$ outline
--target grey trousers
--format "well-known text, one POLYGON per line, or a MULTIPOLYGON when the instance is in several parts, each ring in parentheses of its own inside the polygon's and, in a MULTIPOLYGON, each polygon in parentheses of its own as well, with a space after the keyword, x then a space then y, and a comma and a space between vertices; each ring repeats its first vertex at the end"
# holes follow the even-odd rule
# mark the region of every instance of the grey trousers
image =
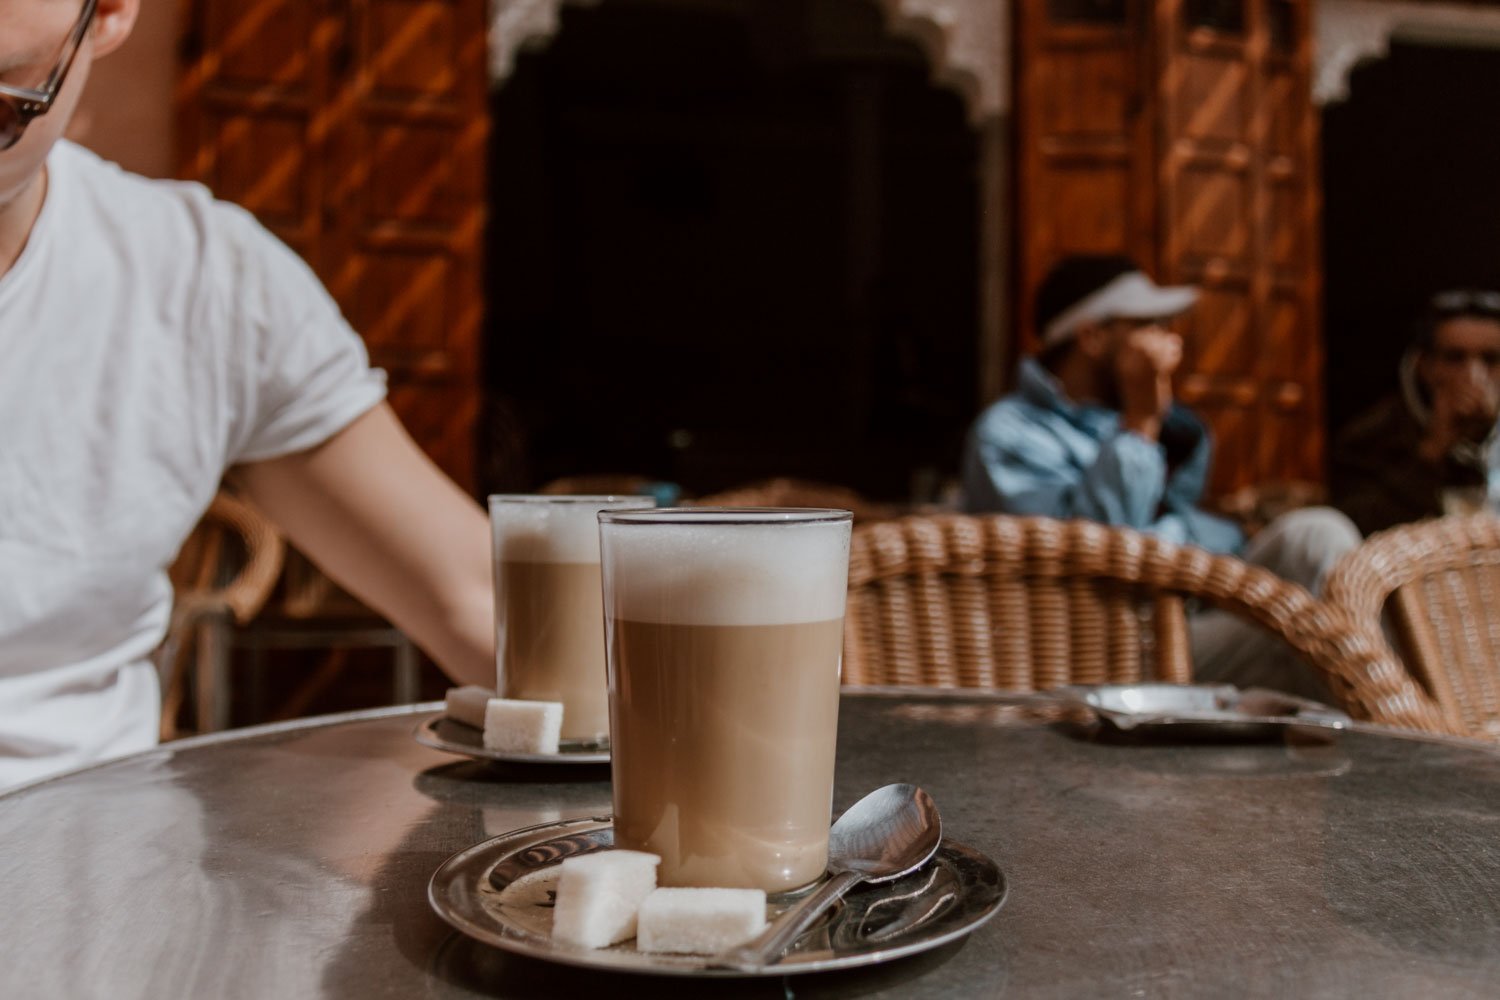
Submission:
MULTIPOLYGON (((1188 625, 1196 682, 1229 683, 1242 687, 1268 687, 1324 702, 1330 696, 1315 668, 1305 662, 1279 637, 1251 622, 1219 609, 1206 609, 1191 616, 1188 625)), ((1306 588, 1317 596, 1327 573, 1338 559, 1359 545, 1362 536, 1352 522, 1339 511, 1326 507, 1311 507, 1291 511, 1275 519, 1251 539, 1241 557, 1306 588)))

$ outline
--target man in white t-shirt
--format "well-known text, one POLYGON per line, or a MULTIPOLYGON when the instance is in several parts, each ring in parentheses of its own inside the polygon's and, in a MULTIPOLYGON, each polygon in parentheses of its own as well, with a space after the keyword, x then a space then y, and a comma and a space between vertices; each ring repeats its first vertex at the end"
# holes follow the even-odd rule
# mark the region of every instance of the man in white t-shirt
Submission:
POLYGON ((240 209, 215 201, 201 186, 135 177, 60 139, 94 59, 120 46, 134 22, 140 0, 0 0, 0 788, 154 744, 160 695, 149 655, 163 637, 172 601, 165 570, 227 473, 324 570, 405 630, 457 681, 493 684, 492 600, 487 522, 480 507, 434 467, 402 429, 385 402, 384 374, 370 368, 364 347, 308 268, 240 209))

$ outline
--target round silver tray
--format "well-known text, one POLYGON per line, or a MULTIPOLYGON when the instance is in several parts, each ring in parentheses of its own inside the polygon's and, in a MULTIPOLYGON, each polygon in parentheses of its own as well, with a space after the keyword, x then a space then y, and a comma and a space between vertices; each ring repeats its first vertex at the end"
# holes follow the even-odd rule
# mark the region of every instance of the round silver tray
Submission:
MULTIPOLYGON (((585 818, 548 823, 517 830, 470 847, 448 859, 431 878, 428 893, 431 906, 446 922, 470 937, 503 950, 556 963, 599 970, 702 977, 780 976, 850 968, 888 961, 935 948, 970 933, 991 918, 1002 907, 1009 887, 993 860, 967 846, 945 839, 932 863, 920 871, 888 884, 858 887, 801 938, 779 963, 754 973, 708 967, 708 957, 637 952, 630 941, 604 949, 585 949, 554 942, 550 934, 558 864, 565 858, 613 847, 612 821, 608 818, 585 818)), ((772 902, 767 916, 773 917, 787 904, 772 902)))
POLYGON ((501 763, 549 764, 575 764, 608 763, 610 759, 608 740, 561 740, 557 754, 536 754, 501 752, 484 747, 480 730, 468 725, 454 721, 441 713, 428 718, 418 725, 413 734, 414 739, 424 746, 480 760, 501 763))
POLYGON ((1198 684, 1137 683, 1061 687, 1040 696, 1091 710, 1102 723, 1121 733, 1184 739, 1225 740, 1252 740, 1282 737, 1289 728, 1341 731, 1353 723, 1347 714, 1318 702, 1267 689, 1240 689, 1230 685, 1198 684))

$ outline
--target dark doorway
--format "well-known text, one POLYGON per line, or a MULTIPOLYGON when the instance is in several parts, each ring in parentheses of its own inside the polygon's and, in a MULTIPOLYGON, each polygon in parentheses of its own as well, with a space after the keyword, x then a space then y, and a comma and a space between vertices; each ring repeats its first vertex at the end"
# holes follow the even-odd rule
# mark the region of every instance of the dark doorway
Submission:
POLYGON ((531 489, 559 475, 638 473, 676 482, 691 496, 778 474, 836 482, 879 498, 913 498, 956 470, 962 435, 976 408, 978 146, 958 97, 929 83, 929 68, 916 47, 888 38, 875 4, 862 0, 607 0, 596 7, 564 7, 560 31, 544 51, 525 53, 493 99, 488 283, 487 376, 492 433, 489 489, 531 489))
POLYGON ((1495 109, 1500 106, 1500 49, 1444 46, 1394 40, 1387 58, 1358 67, 1351 76, 1349 101, 1327 108, 1323 118, 1328 426, 1335 430, 1395 387, 1398 362, 1409 341, 1413 319, 1432 292, 1451 287, 1500 286, 1500 131, 1495 128, 1495 109))

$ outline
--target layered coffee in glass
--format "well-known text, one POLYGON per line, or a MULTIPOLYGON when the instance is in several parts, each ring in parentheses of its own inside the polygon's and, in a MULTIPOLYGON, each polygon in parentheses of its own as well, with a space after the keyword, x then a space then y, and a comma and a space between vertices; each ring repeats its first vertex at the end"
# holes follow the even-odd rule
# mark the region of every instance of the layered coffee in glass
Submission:
POLYGON ((602 510, 623 510, 653 507, 651 497, 494 495, 489 497, 493 547, 498 692, 505 698, 563 703, 562 740, 590 743, 604 743, 609 731, 597 514, 602 510))
POLYGON ((660 855, 659 879, 662 885, 748 887, 783 893, 815 882, 825 872, 832 799, 851 515, 847 511, 687 508, 600 513, 611 727, 615 844, 660 855))

